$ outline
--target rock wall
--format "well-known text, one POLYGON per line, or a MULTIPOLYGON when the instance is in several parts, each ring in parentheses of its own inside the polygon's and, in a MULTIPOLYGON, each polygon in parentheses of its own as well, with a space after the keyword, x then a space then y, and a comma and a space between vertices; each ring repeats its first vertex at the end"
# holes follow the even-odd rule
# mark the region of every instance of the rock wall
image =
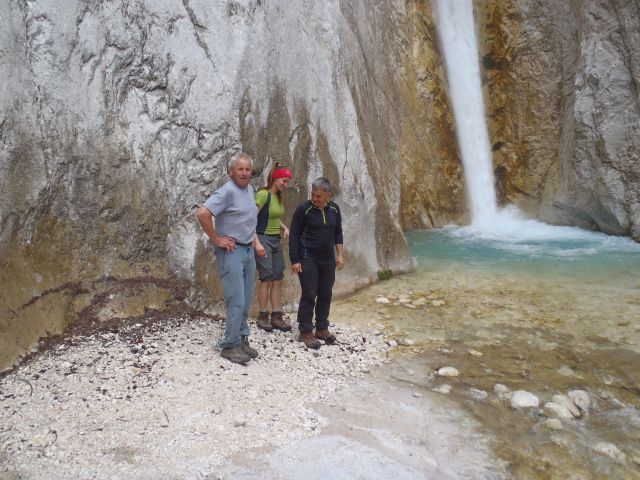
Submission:
MULTIPOLYGON (((344 211, 347 268, 338 276, 337 291, 348 291, 374 280, 378 270, 409 268, 407 246, 402 231, 402 140, 407 134, 400 76, 406 67, 409 18, 404 1, 383 2, 373 8, 368 1, 294 1, 230 0, 214 4, 205 0, 117 0, 108 2, 83 0, 9 0, 0 4, 0 339, 0 369, 31 348, 38 336, 58 332, 76 318, 95 323, 109 316, 133 317, 184 302, 203 310, 219 308, 221 296, 209 245, 195 221, 194 209, 226 179, 226 164, 233 153, 241 149, 255 156, 256 185, 263 185, 265 173, 276 160, 291 164, 297 177, 286 199, 290 215, 296 203, 307 198, 310 181, 323 173, 338 185, 337 201, 344 211)), ((297 280, 290 275, 285 300, 295 301, 297 280)))
POLYGON ((439 227, 449 223, 465 223, 469 218, 465 197, 463 172, 457 144, 454 119, 449 104, 444 64, 439 52, 439 39, 434 17, 434 10, 428 1, 408 2, 408 13, 410 20, 408 27, 407 58, 400 82, 401 93, 405 109, 401 147, 403 161, 402 166, 402 221, 405 229, 417 229, 439 227))
POLYGON ((482 58, 485 71, 486 98, 497 177, 503 202, 515 202, 535 216, 551 223, 577 225, 619 235, 631 235, 640 241, 640 8, 639 2, 614 0, 553 2, 546 0, 483 0, 476 3, 483 46, 482 58))
MULTIPOLYGON (((58 332, 75 319, 97 323, 109 317, 137 317, 149 309, 179 308, 184 303, 203 310, 220 310, 221 295, 210 247, 195 221, 194 209, 226 179, 226 162, 241 148, 255 157, 257 187, 275 160, 291 164, 296 177, 285 198, 290 216, 295 205, 308 196, 309 183, 322 173, 336 184, 345 219, 347 267, 338 277, 336 291, 346 292, 374 280, 379 270, 410 268, 403 229, 432 227, 467 220, 464 186, 431 3, 421 0, 370 2, 363 0, 293 1, 228 0, 214 4, 205 0, 40 0, 6 0, 0 8, 0 369, 31 348, 38 337, 58 332)), ((639 236, 639 109, 640 33, 637 1, 555 2, 548 0, 476 0, 488 115, 501 201, 514 202, 541 219, 639 236)), ((286 277, 285 302, 297 300, 297 279, 286 277)))

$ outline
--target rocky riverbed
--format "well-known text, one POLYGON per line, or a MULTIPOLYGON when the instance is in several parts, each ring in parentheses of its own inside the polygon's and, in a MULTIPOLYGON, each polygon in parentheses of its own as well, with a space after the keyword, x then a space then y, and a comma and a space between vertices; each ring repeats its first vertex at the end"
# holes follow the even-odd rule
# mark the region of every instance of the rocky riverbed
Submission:
MULTIPOLYGON (((473 416, 492 439, 492 453, 508 464, 509 477, 520 480, 572 478, 577 479, 640 479, 640 323, 640 284, 635 270, 609 268, 557 271, 490 269, 481 264, 431 261, 427 267, 420 267, 415 272, 373 285, 335 303, 331 311, 338 316, 349 315, 351 325, 370 325, 398 345, 385 369, 398 381, 412 385, 425 396, 434 392, 448 399, 456 416, 460 409, 473 416)), ((632 256, 625 265, 635 261, 632 256)))
POLYGON ((355 328, 347 322, 332 327, 340 342, 311 351, 295 340, 295 333, 253 331, 252 344, 261 356, 244 367, 222 360, 216 346, 224 325, 220 319, 194 314, 165 315, 152 312, 132 321, 114 321, 90 333, 76 326, 65 335, 43 342, 40 349, 0 379, 0 480, 90 478, 266 479, 330 478, 405 479, 504 479, 504 465, 491 454, 489 438, 480 431, 477 422, 436 393, 421 393, 418 386, 397 378, 401 364, 389 358, 389 351, 397 342, 384 336, 376 325, 355 328))
POLYGON ((323 427, 322 419, 309 407, 315 402, 328 400, 333 393, 363 376, 374 366, 384 361, 388 347, 383 338, 369 332, 342 327, 335 328, 341 343, 309 352, 289 333, 254 332, 251 338, 261 357, 244 367, 230 363, 219 356, 216 344, 222 333, 223 323, 218 318, 179 316, 154 323, 122 324, 90 336, 67 336, 3 376, 0 385, 0 478, 200 478, 233 453, 252 447, 283 445, 312 434, 323 427))

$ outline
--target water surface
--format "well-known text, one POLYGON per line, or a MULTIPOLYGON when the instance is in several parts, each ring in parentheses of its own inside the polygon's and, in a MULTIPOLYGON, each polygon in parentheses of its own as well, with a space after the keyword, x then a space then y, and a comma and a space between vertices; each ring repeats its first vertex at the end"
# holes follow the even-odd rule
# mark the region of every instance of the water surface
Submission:
POLYGON ((336 303, 331 317, 336 321, 347 316, 357 323, 374 325, 399 340, 398 355, 391 367, 397 378, 429 392, 437 390, 454 404, 473 413, 493 439, 494 453, 509 464, 510 474, 519 479, 539 478, 560 479, 640 478, 640 246, 630 240, 580 230, 525 222, 515 229, 507 224, 490 230, 474 227, 451 227, 437 231, 408 233, 410 248, 417 270, 372 286, 336 303), (594 402, 593 408, 582 418, 562 421, 562 429, 550 429, 541 409, 513 410, 507 397, 496 394, 496 384, 506 385, 510 392, 524 389, 538 396, 542 405, 555 394, 564 394, 573 389, 587 390, 594 402), (435 369, 450 365, 460 370, 460 377, 448 378, 434 376, 435 369), (376 302, 381 296, 390 300, 388 304, 376 302))

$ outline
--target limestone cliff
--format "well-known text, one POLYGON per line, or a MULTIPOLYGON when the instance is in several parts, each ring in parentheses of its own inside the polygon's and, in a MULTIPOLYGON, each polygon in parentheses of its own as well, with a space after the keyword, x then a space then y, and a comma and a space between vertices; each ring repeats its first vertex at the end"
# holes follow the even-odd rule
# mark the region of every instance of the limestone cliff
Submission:
POLYGON ((614 234, 631 235, 640 241, 640 6, 635 1, 559 2, 536 0, 483 0, 476 3, 483 42, 482 62, 485 70, 486 101, 497 176, 503 202, 515 202, 538 218, 548 222, 582 226, 614 234))
MULTIPOLYGON (((184 300, 198 308, 212 308, 221 297, 208 242, 195 222, 194 208, 226 180, 226 163, 236 150, 245 150, 256 158, 256 185, 264 184, 264 173, 275 160, 291 164, 295 172, 295 186, 286 198, 290 215, 296 203, 307 197, 309 182, 322 173, 332 179, 340 189, 336 199, 344 211, 347 268, 338 277, 337 291, 345 291, 371 281, 381 269, 403 270, 409 266, 406 242, 402 233, 401 204, 402 137, 406 132, 398 75, 405 65, 408 17, 404 1, 381 2, 374 7, 368 1, 294 1, 230 0, 214 4, 204 0, 113 1, 65 0, 28 1, 10 0, 0 6, 0 369, 31 346, 40 335, 57 332, 77 317, 93 323, 110 316, 137 316, 149 308, 164 309, 184 300)), ((296 278, 289 277, 287 301, 295 300, 296 278)))
MULTIPOLYGON (((409 259, 403 229, 431 227, 466 220, 465 192, 431 3, 424 0, 362 0, 292 1, 121 0, 7 0, 0 3, 0 370, 30 348, 39 336, 57 332, 74 319, 97 323, 112 316, 134 317, 148 310, 186 305, 215 310, 221 298, 210 247, 195 221, 194 208, 226 180, 226 162, 242 148, 256 159, 256 186, 264 183, 265 172, 276 160, 291 164, 296 178, 285 198, 290 216, 295 204, 307 197, 309 184, 317 175, 327 175, 338 187, 337 201, 344 211, 347 267, 338 277, 337 291, 348 291, 373 280, 378 270, 409 268, 409 259)), ((501 200, 515 202, 542 220, 587 226, 614 233, 640 235, 639 111, 640 21, 637 2, 625 1, 477 0, 476 4, 489 124, 501 200)), ((296 278, 287 276, 286 302, 296 300, 296 278)))

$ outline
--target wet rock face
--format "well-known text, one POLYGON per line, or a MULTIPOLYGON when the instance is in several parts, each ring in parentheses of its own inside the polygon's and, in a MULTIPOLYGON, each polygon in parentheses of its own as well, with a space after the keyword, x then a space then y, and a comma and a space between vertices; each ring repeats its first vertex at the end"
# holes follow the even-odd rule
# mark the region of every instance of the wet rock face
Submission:
POLYGON ((608 233, 630 235, 640 240, 640 89, 640 10, 635 2, 557 2, 534 0, 481 1, 478 6, 485 75, 487 109, 490 120, 490 136, 494 144, 494 163, 498 170, 497 181, 502 202, 516 203, 545 221, 594 228, 608 233))
MULTIPOLYGON (((379 270, 408 268, 407 246, 400 228, 402 103, 395 73, 404 61, 402 45, 407 15, 403 2, 388 2, 373 10, 365 1, 298 2, 230 1, 215 5, 203 0, 140 2, 121 0, 110 2, 51 0, 41 2, 2 2, 0 9, 0 327, 2 334, 0 368, 47 332, 55 333, 87 307, 110 298, 103 279, 151 279, 150 288, 174 273, 191 284, 185 298, 194 306, 207 308, 221 298, 209 246, 194 218, 195 207, 226 180, 226 165, 232 154, 241 148, 255 157, 256 185, 261 185, 273 160, 291 164, 297 177, 286 199, 290 216, 296 203, 307 198, 310 181, 324 173, 339 187, 336 199, 343 209, 348 268, 338 276, 338 292, 371 281, 379 270)), ((174 297, 168 289, 157 298, 174 297)), ((288 296, 296 298, 292 283, 288 296)), ((124 295, 135 303, 137 295, 124 295)))

